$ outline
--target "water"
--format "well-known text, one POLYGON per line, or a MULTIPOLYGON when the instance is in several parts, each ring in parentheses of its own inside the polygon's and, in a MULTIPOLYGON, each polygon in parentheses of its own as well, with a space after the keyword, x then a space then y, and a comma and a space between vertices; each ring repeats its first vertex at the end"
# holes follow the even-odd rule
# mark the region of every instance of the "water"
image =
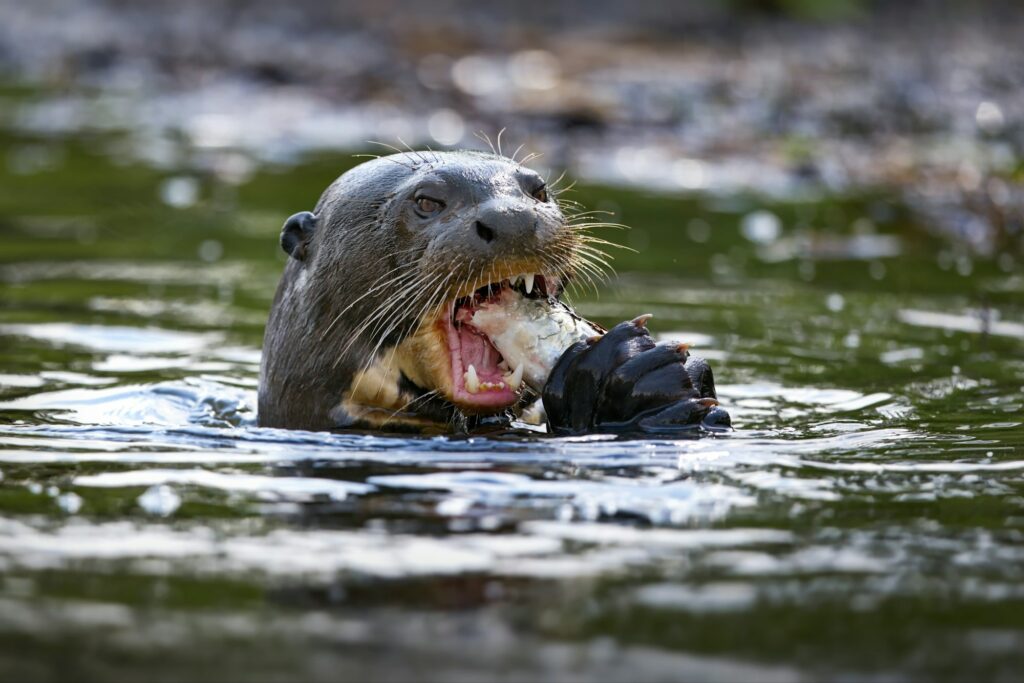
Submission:
POLYGON ((282 262, 275 237, 285 215, 311 206, 324 185, 353 160, 345 155, 311 155, 293 167, 264 166, 237 183, 182 167, 161 170, 118 156, 116 134, 49 136, 5 133, 2 141, 7 160, 31 153, 50 161, 30 169, 8 162, 0 178, 0 672, 5 680, 72 678, 178 680, 185 676, 278 679, 510 678, 622 680, 962 677, 1016 678, 1024 660, 1024 278, 1012 259, 984 258, 931 237, 884 195, 782 201, 675 198, 587 184, 573 196, 635 227, 610 236, 638 250, 617 254, 618 279, 575 298, 582 312, 606 324, 652 311, 655 334, 689 342, 712 363, 736 430, 727 436, 673 441, 627 441, 610 438, 401 438, 259 429, 254 415, 262 328, 282 262))

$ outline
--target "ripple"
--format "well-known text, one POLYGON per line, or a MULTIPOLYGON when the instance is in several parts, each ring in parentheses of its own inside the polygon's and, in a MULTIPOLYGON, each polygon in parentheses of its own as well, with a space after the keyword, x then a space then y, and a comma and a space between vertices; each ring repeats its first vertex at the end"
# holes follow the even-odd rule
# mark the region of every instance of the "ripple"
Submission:
POLYGON ((79 325, 67 323, 43 323, 39 324, 12 324, 0 325, 0 335, 27 337, 58 346, 70 346, 99 351, 120 351, 136 353, 186 353, 208 348, 223 339, 223 335, 214 333, 201 334, 150 328, 92 325, 79 325))
POLYGON ((362 494, 374 490, 372 486, 352 482, 302 477, 276 477, 247 474, 238 472, 222 473, 199 469, 148 469, 133 471, 113 472, 75 477, 71 483, 76 486, 109 488, 147 486, 161 486, 170 484, 189 485, 235 492, 252 493, 295 501, 304 501, 319 496, 325 496, 333 500, 343 500, 352 494, 362 494))

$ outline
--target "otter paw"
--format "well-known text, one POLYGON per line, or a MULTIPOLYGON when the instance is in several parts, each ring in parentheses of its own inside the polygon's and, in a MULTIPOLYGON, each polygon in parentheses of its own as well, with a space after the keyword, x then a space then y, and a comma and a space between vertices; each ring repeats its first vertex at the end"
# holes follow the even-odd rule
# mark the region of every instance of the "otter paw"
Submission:
POLYGON ((563 435, 577 435, 591 432, 669 434, 695 430, 722 431, 730 428, 730 415, 717 404, 713 375, 709 365, 702 359, 690 356, 686 345, 674 343, 656 344, 646 327, 647 315, 619 324, 605 334, 575 344, 565 351, 556 364, 545 385, 542 397, 551 433, 563 435))

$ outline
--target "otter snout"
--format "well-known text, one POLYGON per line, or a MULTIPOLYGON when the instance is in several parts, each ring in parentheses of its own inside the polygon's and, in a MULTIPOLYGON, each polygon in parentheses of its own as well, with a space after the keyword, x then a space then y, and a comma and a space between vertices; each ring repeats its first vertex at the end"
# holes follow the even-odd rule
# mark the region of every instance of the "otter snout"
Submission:
POLYGON ((529 252, 543 245, 543 235, 548 232, 543 229, 542 218, 534 206, 520 200, 501 198, 497 198, 488 201, 480 206, 470 226, 470 237, 468 246, 480 255, 489 256, 529 252))

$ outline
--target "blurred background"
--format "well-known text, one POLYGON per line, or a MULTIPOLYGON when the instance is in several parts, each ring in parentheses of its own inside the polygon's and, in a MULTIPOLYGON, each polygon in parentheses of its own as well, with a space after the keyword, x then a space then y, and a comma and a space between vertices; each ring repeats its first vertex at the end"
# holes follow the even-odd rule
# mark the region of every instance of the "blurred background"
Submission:
MULTIPOLYGON (((995 260, 1008 272, 1021 252, 1021 164, 1024 58, 1017 46, 1023 13, 1017 2, 874 3, 863 0, 724 0, 702 3, 614 3, 338 2, 146 2, 42 0, 4 3, 0 40, 0 68, 5 75, 3 126, 25 144, 9 144, 7 168, 11 175, 30 175, 60 167, 59 141, 77 138, 111 162, 186 174, 161 188, 162 201, 176 209, 201 202, 226 202, 262 170, 285 170, 319 153, 377 150, 370 140, 398 146, 485 147, 479 133, 494 139, 502 129, 504 148, 542 154, 535 165, 584 181, 685 197, 733 197, 752 194, 789 202, 876 192, 911 211, 928 230, 951 241, 950 267, 968 270, 975 255, 995 260)), ((323 182, 295 200, 309 206, 323 182)))
POLYGON ((496 668, 537 679, 668 679, 1017 678, 1024 665, 1024 267, 1024 9, 1019 2, 812 0, 419 2, 292 0, 0 0, 0 678, 46 680, 232 676, 263 680, 368 676, 404 680, 428 670, 448 678, 497 678, 496 668), (489 149, 493 143, 568 187, 564 196, 631 228, 600 233, 628 248, 612 250, 617 274, 601 287, 570 292, 580 312, 606 325, 650 311, 657 336, 685 340, 711 362, 737 430, 727 439, 659 443, 447 441, 278 433, 253 426, 262 330, 284 259, 276 239, 286 216, 311 207, 337 174, 392 147, 489 149))

